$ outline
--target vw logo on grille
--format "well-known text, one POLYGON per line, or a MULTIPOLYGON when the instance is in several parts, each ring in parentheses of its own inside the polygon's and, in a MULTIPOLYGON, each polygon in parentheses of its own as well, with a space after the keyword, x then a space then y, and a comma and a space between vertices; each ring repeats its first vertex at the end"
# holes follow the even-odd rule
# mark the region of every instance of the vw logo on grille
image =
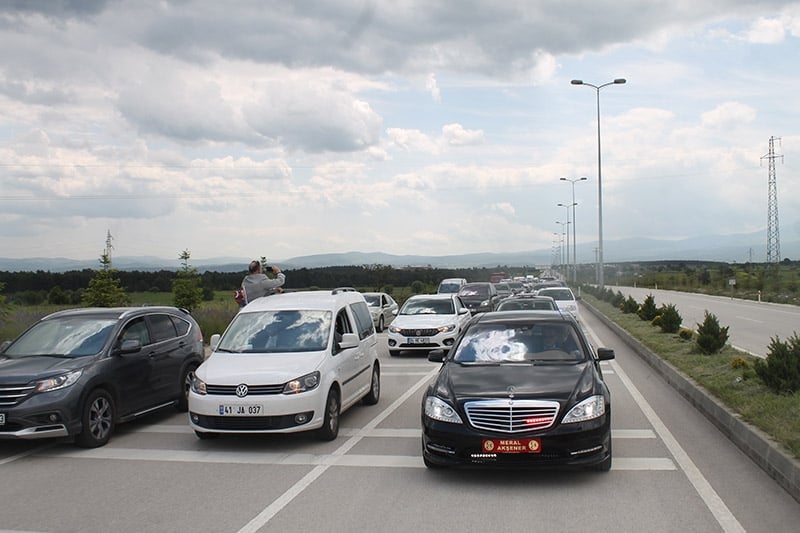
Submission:
POLYGON ((241 384, 239 385, 238 385, 235 392, 236 396, 242 398, 248 395, 248 388, 246 384, 241 384))

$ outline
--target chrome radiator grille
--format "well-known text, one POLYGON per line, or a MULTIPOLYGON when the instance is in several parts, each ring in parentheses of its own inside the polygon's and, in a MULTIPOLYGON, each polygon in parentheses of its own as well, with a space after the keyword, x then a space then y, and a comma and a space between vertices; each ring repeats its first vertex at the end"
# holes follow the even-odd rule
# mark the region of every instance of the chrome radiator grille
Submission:
POLYGON ((473 427, 484 430, 508 433, 519 433, 545 429, 551 427, 554 423, 559 411, 559 403, 554 401, 530 400, 497 399, 493 400, 470 401, 465 404, 465 409, 469 422, 473 427))

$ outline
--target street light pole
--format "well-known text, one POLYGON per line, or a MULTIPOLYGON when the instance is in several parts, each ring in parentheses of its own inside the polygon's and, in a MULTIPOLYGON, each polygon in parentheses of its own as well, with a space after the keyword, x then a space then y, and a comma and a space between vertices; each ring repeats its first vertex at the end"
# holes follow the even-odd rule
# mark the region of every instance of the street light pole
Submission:
POLYGON ((568 241, 569 231, 568 232, 570 222, 567 215, 567 222, 556 221, 556 223, 562 226, 563 230, 561 234, 561 241, 562 245, 561 248, 562 252, 561 263, 564 270, 565 278, 567 277, 568 271, 568 258, 566 262, 566 264, 563 259, 563 251, 564 247, 563 244, 565 240, 565 235, 567 240, 566 249, 567 257, 568 257, 569 251, 568 241))
POLYGON ((622 78, 617 78, 610 82, 599 85, 595 85, 576 79, 571 80, 571 84, 576 85, 584 85, 596 89, 597 115, 597 144, 598 148, 597 152, 598 156, 598 222, 598 284, 600 289, 604 289, 603 240, 602 217, 602 193, 601 162, 601 146, 600 123, 600 89, 609 85, 618 84, 625 84, 626 80, 622 78))
MULTIPOLYGON (((574 250, 575 231, 574 216, 574 208, 576 204, 573 200, 573 204, 566 204, 560 203, 556 205, 566 208, 566 214, 567 224, 572 223, 573 229, 573 252, 574 250), (570 206, 573 210, 573 219, 570 223, 569 213, 570 206)), ((567 273, 566 280, 569 281, 569 272, 571 265, 569 255, 569 233, 567 233, 566 245, 567 247, 567 273)), ((573 254, 573 263, 574 261, 574 252, 573 254)))
POLYGON ((586 176, 573 179, 563 177, 560 178, 561 181, 569 181, 572 185, 572 198, 573 216, 572 220, 573 238, 573 283, 577 282, 577 265, 576 242, 576 216, 575 207, 577 204, 575 201, 575 183, 578 181, 585 181, 589 179, 586 176))

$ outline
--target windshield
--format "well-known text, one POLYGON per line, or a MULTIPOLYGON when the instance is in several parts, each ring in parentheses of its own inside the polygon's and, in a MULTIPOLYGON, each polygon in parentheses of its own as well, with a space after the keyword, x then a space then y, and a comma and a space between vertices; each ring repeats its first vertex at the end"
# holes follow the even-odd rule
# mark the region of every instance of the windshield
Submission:
POLYGON ((454 361, 465 363, 500 363, 530 361, 553 361, 576 362, 586 359, 575 329, 566 323, 529 323, 527 324, 495 324, 477 325, 469 330, 459 344, 454 355, 454 361))
POLYGON ((36 324, 5 350, 4 355, 11 357, 21 357, 42 355, 70 357, 78 357, 94 355, 102 350, 117 322, 115 318, 103 318, 83 316, 77 317, 72 316, 49 319, 36 324))
POLYGON ((457 293, 461 285, 457 283, 441 283, 437 292, 442 293, 457 293))
POLYGON ((326 349, 328 345, 332 320, 330 311, 304 310, 282 310, 238 314, 220 340, 217 351, 252 353, 276 353, 321 351, 326 349))
POLYGON ((381 305, 381 299, 380 295, 374 295, 364 294, 364 297, 366 301, 368 306, 373 307, 380 307, 381 305))
POLYGON ((476 285, 472 286, 466 285, 460 289, 459 294, 461 296, 473 296, 488 297, 489 289, 484 285, 476 285))
POLYGON ((455 314, 454 306, 452 300, 432 300, 419 299, 417 300, 408 300, 404 305, 400 313, 402 315, 440 314, 455 314))

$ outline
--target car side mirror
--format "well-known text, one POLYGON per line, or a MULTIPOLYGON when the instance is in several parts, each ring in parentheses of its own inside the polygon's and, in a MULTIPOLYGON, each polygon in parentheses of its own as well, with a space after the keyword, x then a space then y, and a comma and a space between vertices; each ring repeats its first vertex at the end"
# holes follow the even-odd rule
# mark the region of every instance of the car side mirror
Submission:
POLYGON ((444 350, 440 349, 436 349, 438 350, 433 350, 428 353, 428 360, 431 362, 443 363, 446 354, 444 350))
POLYGON ((338 344, 340 350, 357 347, 359 343, 358 335, 354 333, 344 333, 342 337, 338 344))
POLYGON ((216 350, 216 349, 219 344, 221 338, 221 334, 213 334, 210 338, 209 345, 212 351, 216 350))
POLYGON ((142 346, 141 341, 137 339, 128 339, 122 341, 119 351, 120 354, 126 354, 135 353, 141 350, 142 346))
POLYGON ((458 313, 460 315, 466 314, 470 312, 468 308, 464 307, 460 307, 458 313))
POLYGON ((615 353, 613 349, 605 348, 597 348, 597 355, 599 360, 608 360, 615 359, 615 353))
POLYGON ((11 341, 9 340, 5 340, 7 341, 3 341, 1 345, 0 343, 0 353, 5 352, 6 349, 9 345, 10 347, 11 341))

